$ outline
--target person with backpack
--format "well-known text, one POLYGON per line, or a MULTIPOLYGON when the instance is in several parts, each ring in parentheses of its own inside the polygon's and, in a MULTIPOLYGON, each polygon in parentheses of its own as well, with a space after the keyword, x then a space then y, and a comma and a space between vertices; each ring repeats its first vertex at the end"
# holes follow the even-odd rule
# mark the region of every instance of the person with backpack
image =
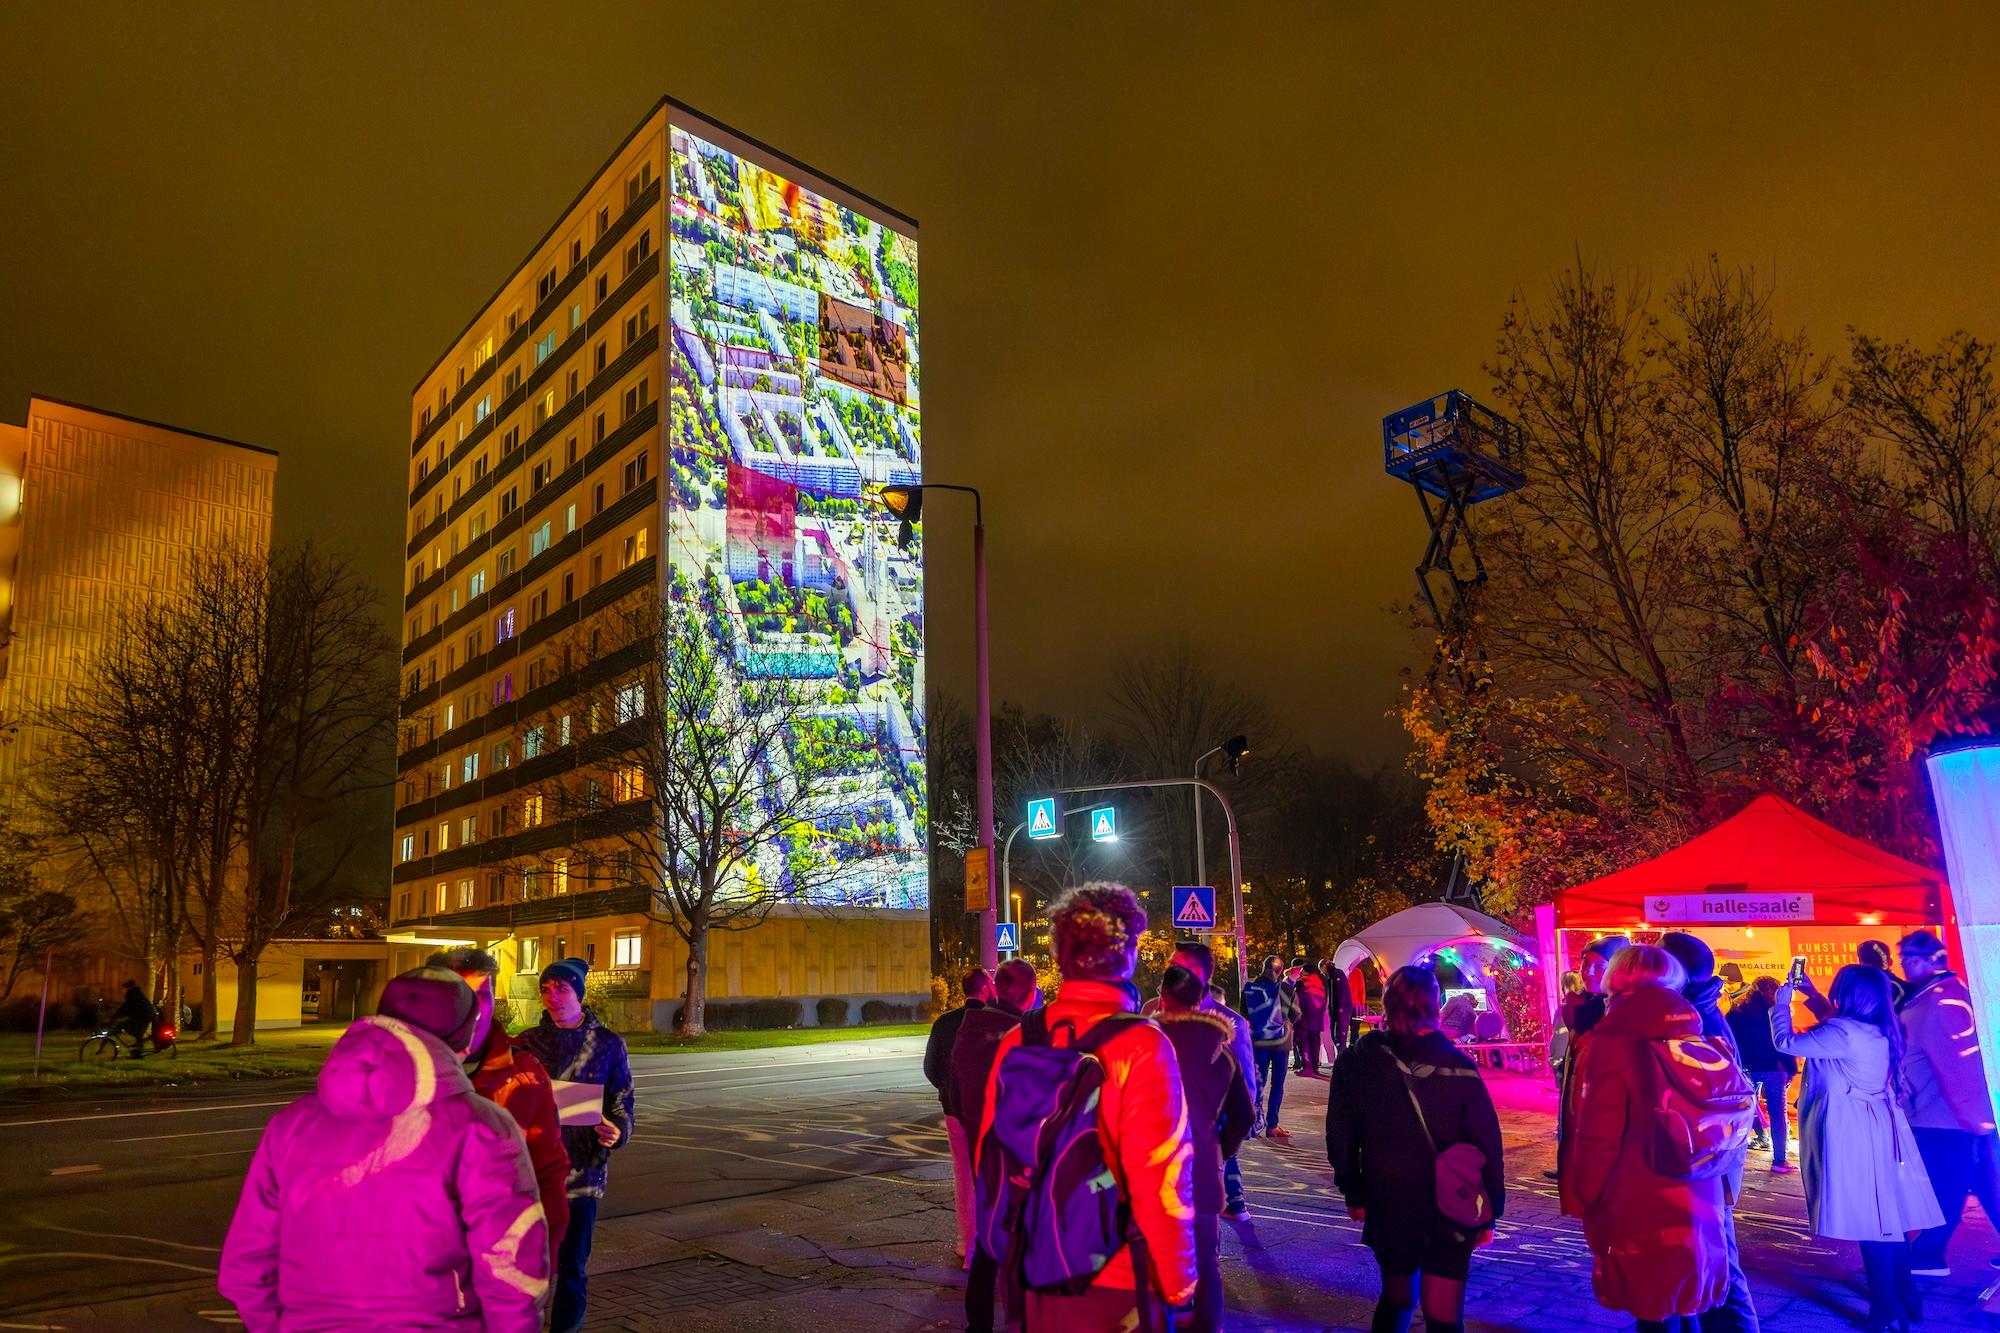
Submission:
POLYGON ((1297 1050, 1294 1071, 1311 1078, 1321 1078, 1320 1058, 1322 1043, 1327 1024, 1328 1002, 1324 979, 1315 968, 1308 965, 1304 957, 1293 959, 1291 979, 1299 1009, 1297 1050))
MULTIPOLYGON (((1917 1276, 1949 1276, 1947 1246, 1963 1212, 1968 1195, 1976 1195, 1990 1220, 2000 1216, 2000 1152, 1996 1152, 1995 1121, 1970 997, 1965 983, 1949 969, 1944 944, 1930 931, 1916 931, 1904 937, 1899 946, 1908 984, 1897 1007, 1904 1051, 1902 1102, 1944 1222, 1915 1240, 1911 1259, 1917 1276)), ((1893 975, 1881 967, 1881 974, 1894 986, 1893 975)))
POLYGON ((1204 1006, 1208 991, 1200 976, 1181 965, 1167 967, 1159 991, 1159 1021, 1173 1046, 1182 1076, 1194 1155, 1194 1198, 1198 1280, 1189 1330, 1193 1333, 1214 1333, 1221 1328, 1224 1302, 1219 1245, 1219 1217, 1225 1202, 1224 1161, 1235 1153, 1251 1127, 1255 1113, 1246 1077, 1233 1055, 1234 1025, 1204 1006))
POLYGON ((1243 1000, 1255 1050, 1257 1094, 1263 1135, 1273 1138, 1290 1139, 1292 1134, 1279 1123, 1285 1083, 1299 1010, 1295 992, 1282 976, 1283 962, 1277 955, 1266 957, 1259 978, 1244 987, 1243 1000))
POLYGON ((1761 1094, 1763 1112, 1769 1128, 1752 1140, 1752 1148, 1768 1149, 1772 1154, 1771 1172, 1778 1174, 1793 1174, 1799 1169, 1789 1162, 1787 1095, 1790 1081, 1798 1072, 1798 1060, 1778 1051, 1773 1040, 1770 1016, 1780 985, 1774 976, 1760 976, 1726 1016, 1744 1069, 1761 1094))
POLYGON ((1502 1136, 1494 1105, 1475 1064, 1440 1029, 1440 988, 1434 972, 1424 967, 1402 967, 1390 976, 1383 995, 1384 1031, 1365 1034, 1341 1056, 1333 1072, 1326 1122, 1327 1155, 1350 1216, 1363 1224, 1362 1238, 1378 1259, 1382 1283, 1370 1333, 1407 1333, 1414 1309, 1421 1303, 1428 1333, 1463 1333, 1465 1289, 1473 1251, 1490 1239, 1492 1225, 1505 1209, 1502 1136))
MULTIPOLYGON (((1659 946, 1681 964, 1686 977, 1680 993, 1699 1016, 1702 1035, 1725 1052, 1741 1068, 1741 1058, 1731 1028, 1720 1007, 1724 983, 1716 973, 1715 956, 1711 947, 1697 936, 1677 931, 1663 934, 1659 946)), ((1723 1222, 1729 1277, 1728 1293, 1721 1305, 1703 1314, 1698 1324, 1703 1333, 1759 1333, 1760 1323, 1747 1277, 1742 1268, 1734 1218, 1733 1202, 1741 1196, 1745 1156, 1739 1151, 1727 1174, 1728 1184, 1723 1222)), ((1753 1085, 1751 1103, 1753 1124, 1756 1118, 1756 1099, 1753 1085)))
POLYGON ((1700 1014, 1680 994, 1687 975, 1675 957, 1655 946, 1631 945, 1619 951, 1603 976, 1609 1005, 1575 1056, 1577 1095, 1569 1189, 1581 1209, 1586 1240, 1593 1257, 1593 1287, 1600 1305, 1635 1315, 1641 1333, 1696 1333, 1700 1316, 1726 1304, 1731 1280, 1726 1227, 1729 1173, 1748 1143, 1754 1093, 1732 1054, 1702 1035, 1700 1014))
POLYGON ((1604 993, 1604 978, 1616 953, 1631 944, 1627 936, 1603 935, 1584 946, 1580 960, 1581 996, 1567 1009, 1570 1038, 1566 1046, 1561 1084, 1558 1091, 1557 1169, 1543 1173, 1546 1178, 1558 1181, 1559 1205, 1564 1216, 1582 1217, 1581 1208, 1567 1182, 1573 1179, 1570 1145, 1578 1091, 1575 1076, 1580 1050, 1590 1031, 1603 1019, 1609 1001, 1604 993))
MULTIPOLYGON (((991 1002, 974 1007, 969 999, 951 1046, 942 1094, 947 1100, 948 1124, 954 1125, 953 1148, 955 1155, 961 1142, 966 1145, 966 1215, 971 1218, 975 1201, 970 1152, 984 1118, 987 1087, 1002 1039, 1017 1028, 1024 1014, 1040 1004, 1038 977, 1032 964, 1016 957, 1000 966, 993 980, 991 1002)), ((966 1231, 968 1281, 965 1303, 968 1333, 992 1333, 997 1275, 996 1263, 977 1246, 970 1226, 966 1231)))
POLYGON ((1909 1234, 1940 1226, 1944 1218, 1927 1177, 1917 1141, 1896 1094, 1902 1077, 1903 1043, 1887 974, 1858 962, 1840 968, 1828 993, 1829 1017, 1804 1033, 1793 1030, 1794 984, 1780 987, 1770 1014, 1773 1042, 1779 1052, 1810 1060, 1800 1103, 1800 1143, 1809 1227, 1815 1235, 1858 1242, 1871 1303, 1864 1327, 1874 1333, 1901 1332, 1921 1318, 1922 1304, 1911 1271, 1909 1234))
POLYGON ((1136 895, 1122 885, 1095 882, 1067 891, 1047 911, 1062 985, 1055 1001, 1031 1013, 999 1042, 977 1146, 978 1243, 998 1264, 1010 1290, 1022 1291, 1026 1333, 1091 1333, 1170 1328, 1169 1310, 1191 1301, 1198 1281, 1192 1189, 1192 1147, 1181 1075, 1172 1043, 1158 1025, 1137 1014, 1138 994, 1131 981, 1148 914, 1136 895))
POLYGON ((927 1041, 923 1064, 924 1075, 938 1093, 952 1159, 954 1200, 958 1229, 955 1253, 970 1268, 973 1230, 973 1204, 970 1138, 963 1118, 957 1114, 951 1070, 955 1041, 967 1017, 985 1008, 993 999, 994 978, 983 968, 972 968, 962 978, 963 1003, 939 1015, 933 1022, 927 1041))

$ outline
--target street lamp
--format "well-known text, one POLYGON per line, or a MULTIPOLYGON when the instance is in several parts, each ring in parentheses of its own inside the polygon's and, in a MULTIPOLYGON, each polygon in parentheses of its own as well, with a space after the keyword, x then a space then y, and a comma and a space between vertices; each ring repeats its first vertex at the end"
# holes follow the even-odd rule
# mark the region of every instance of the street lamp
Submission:
MULTIPOLYGON (((1218 753, 1225 754, 1229 760, 1231 774, 1235 777, 1240 771, 1240 762, 1251 752, 1246 736, 1237 735, 1205 752, 1195 760, 1193 774, 1198 779, 1207 760, 1218 753)), ((1203 831, 1201 788, 1195 790, 1194 828, 1197 856, 1197 883, 1207 886, 1205 866, 1205 843, 1203 831)))
MULTIPOLYGON (((982 498, 977 488, 937 483, 909 485, 884 485, 871 490, 875 500, 901 521, 898 543, 906 549, 914 536, 914 525, 921 520, 925 493, 931 490, 963 492, 972 496, 975 507, 974 544, 976 695, 975 707, 976 791, 978 846, 985 851, 990 874, 994 840, 991 717, 988 657, 988 623, 982 498)), ((980 962, 989 972, 998 965, 995 912, 990 897, 987 908, 979 913, 980 962)))

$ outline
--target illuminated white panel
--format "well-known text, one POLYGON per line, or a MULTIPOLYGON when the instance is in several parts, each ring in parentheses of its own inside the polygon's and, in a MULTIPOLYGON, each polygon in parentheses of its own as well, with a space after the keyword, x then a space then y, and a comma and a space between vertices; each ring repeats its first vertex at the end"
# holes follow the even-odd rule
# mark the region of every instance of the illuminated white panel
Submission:
POLYGON ((1996 1050, 1994 1034, 2000 1031, 2000 745, 1989 744, 1932 755, 1927 761, 1945 850, 1951 897, 1964 954, 1959 962, 1972 999, 1989 1090, 2000 1089, 2000 1050, 1996 1050))

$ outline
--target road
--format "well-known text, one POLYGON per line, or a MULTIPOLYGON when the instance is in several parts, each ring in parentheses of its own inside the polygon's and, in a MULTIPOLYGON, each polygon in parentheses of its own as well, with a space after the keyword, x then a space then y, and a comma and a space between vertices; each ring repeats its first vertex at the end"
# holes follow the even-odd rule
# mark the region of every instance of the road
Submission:
MULTIPOLYGON (((592 1329, 896 1333, 958 1326, 948 1160, 933 1094, 921 1076, 916 1038, 759 1052, 635 1056, 639 1130, 617 1158, 592 1265, 592 1329)), ((216 1329, 237 1323, 211 1278, 243 1171, 264 1122, 299 1088, 256 1083, 205 1096, 171 1095, 0 1111, 0 1194, 9 1222, 0 1241, 0 1330, 216 1329)), ((1332 1191, 1319 1134, 1325 1084, 1293 1078, 1284 1119, 1298 1134, 1289 1146, 1255 1141, 1243 1153, 1254 1217, 1224 1230, 1232 1330, 1365 1328, 1375 1293, 1375 1267, 1332 1191)), ((1552 1158, 1546 1089, 1534 1080, 1495 1080, 1508 1145, 1509 1217, 1474 1269, 1471 1317, 1476 1327, 1539 1330, 1624 1325, 1591 1301, 1588 1258, 1574 1224, 1558 1217, 1543 1170, 1552 1158)), ((1747 1264, 1770 1330, 1838 1328, 1857 1311, 1853 1250, 1806 1235, 1798 1181, 1753 1169, 1739 1215, 1747 1264)), ((1961 1276, 1934 1287, 1927 1333, 1983 1327, 1974 1314, 1994 1234, 1975 1219, 1954 1249, 1961 1276)))

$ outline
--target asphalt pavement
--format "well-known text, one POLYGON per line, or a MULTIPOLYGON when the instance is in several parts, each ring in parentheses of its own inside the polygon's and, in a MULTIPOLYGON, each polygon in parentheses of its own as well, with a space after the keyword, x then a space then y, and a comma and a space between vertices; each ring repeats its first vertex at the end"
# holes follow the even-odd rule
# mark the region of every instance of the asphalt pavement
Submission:
MULTIPOLYGON (((920 1074, 921 1041, 903 1039, 755 1052, 634 1056, 640 1118, 634 1141, 617 1155, 592 1262, 592 1328, 736 1333, 749 1330, 880 1333, 957 1327, 959 1300, 947 1152, 933 1093, 920 1074)), ((236 1316, 213 1290, 214 1265, 243 1172, 262 1126, 299 1086, 255 1083, 208 1094, 156 1094, 0 1110, 0 1329, 172 1330, 231 1327, 236 1316)), ((1252 1142, 1243 1153, 1253 1217, 1224 1229, 1232 1330, 1365 1328, 1377 1285, 1373 1263, 1333 1192, 1320 1137, 1326 1084, 1293 1077, 1283 1120, 1297 1132, 1291 1143, 1252 1142)), ((1552 1184, 1541 1177, 1553 1156, 1548 1091, 1538 1078, 1494 1078, 1508 1145, 1509 1209, 1495 1242, 1475 1261, 1470 1326, 1541 1333, 1631 1326, 1591 1300, 1588 1256, 1574 1224, 1556 1215, 1552 1184)), ((1861 1310, 1854 1250, 1808 1235, 1798 1177, 1773 1177, 1755 1157, 1738 1214, 1746 1262, 1768 1330, 1844 1329, 1861 1310)), ((1989 1328, 1975 1308, 1994 1275, 1986 1263, 1996 1238, 1974 1210, 1953 1251, 1958 1275, 1933 1285, 1925 1333, 1989 1328)))

